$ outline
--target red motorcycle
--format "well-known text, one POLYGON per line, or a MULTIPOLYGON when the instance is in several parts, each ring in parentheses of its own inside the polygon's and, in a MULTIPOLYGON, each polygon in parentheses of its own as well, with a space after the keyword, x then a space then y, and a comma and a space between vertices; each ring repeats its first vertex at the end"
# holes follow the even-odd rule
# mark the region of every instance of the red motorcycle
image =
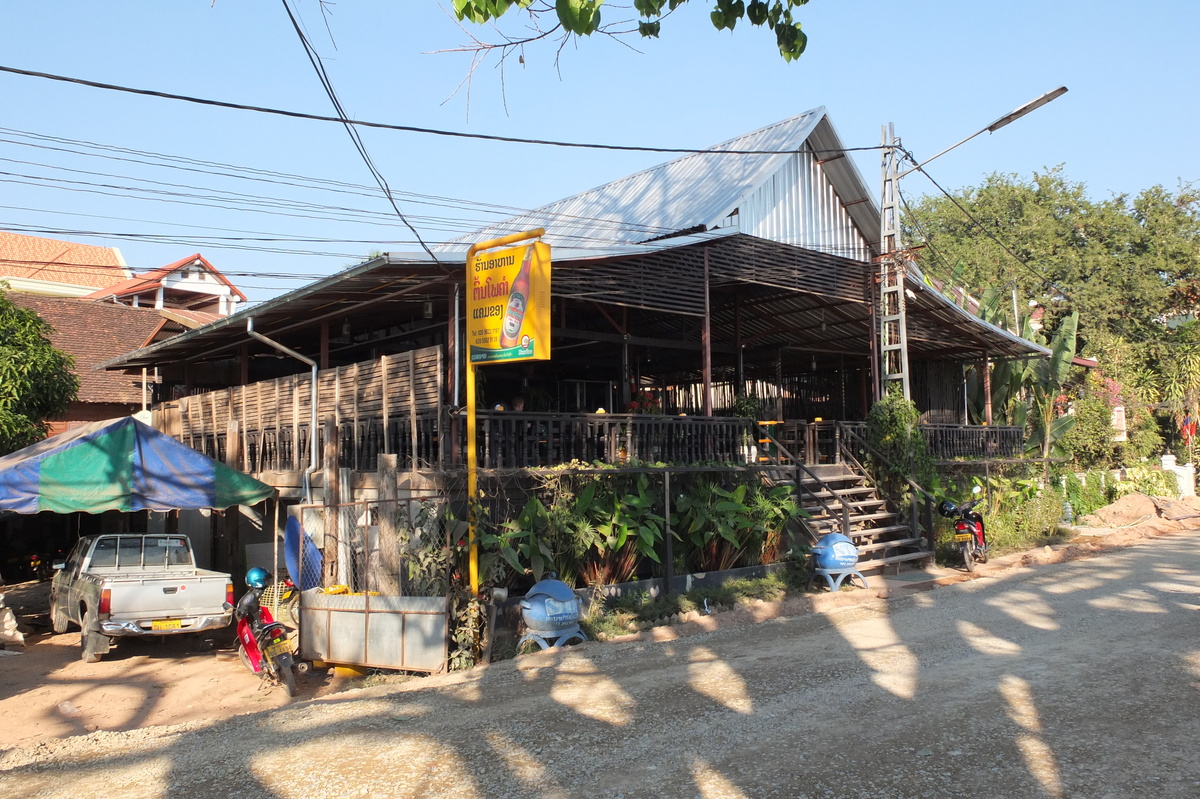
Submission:
MULTIPOLYGON (((973 509, 982 501, 982 497, 978 496, 958 506, 947 499, 938 504, 938 514, 948 518, 956 518, 954 541, 958 547, 965 567, 968 572, 973 572, 976 563, 987 563, 989 555, 989 548, 986 537, 982 515, 973 509)), ((976 485, 972 490, 973 494, 979 495, 982 489, 976 485)))
POLYGON ((272 578, 268 572, 258 567, 249 570, 246 576, 248 591, 238 602, 235 608, 239 658, 244 666, 253 673, 278 682, 283 685, 289 696, 295 696, 297 691, 293 649, 288 630, 282 623, 275 621, 268 609, 262 606, 260 598, 272 578))

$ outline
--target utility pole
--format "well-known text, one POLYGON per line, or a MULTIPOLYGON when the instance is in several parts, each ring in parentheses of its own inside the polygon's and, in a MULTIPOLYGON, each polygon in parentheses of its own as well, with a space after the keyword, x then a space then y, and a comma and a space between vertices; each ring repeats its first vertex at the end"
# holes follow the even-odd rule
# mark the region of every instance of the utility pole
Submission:
POLYGON ((889 123, 882 131, 882 182, 878 327, 879 385, 875 387, 876 401, 887 395, 894 383, 900 383, 903 398, 907 401, 911 399, 906 317, 905 277, 907 254, 899 250, 898 141, 895 136, 893 125, 889 123))
POLYGON ((890 123, 882 129, 882 187, 879 286, 876 329, 873 335, 878 343, 876 368, 879 379, 875 391, 877 401, 890 390, 892 384, 899 383, 905 400, 911 400, 909 362, 907 342, 905 277, 909 254, 901 248, 898 229, 899 207, 898 183, 901 178, 918 170, 937 158, 984 133, 992 133, 1065 94, 1068 88, 1063 86, 1046 93, 998 119, 993 123, 903 171, 899 169, 900 144, 890 123))

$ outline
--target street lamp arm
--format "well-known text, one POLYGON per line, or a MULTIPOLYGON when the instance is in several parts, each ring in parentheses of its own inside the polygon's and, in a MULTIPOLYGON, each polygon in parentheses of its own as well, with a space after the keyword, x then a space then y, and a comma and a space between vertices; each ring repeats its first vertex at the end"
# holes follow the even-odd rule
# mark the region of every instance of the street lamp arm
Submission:
POLYGON ((986 127, 953 144, 920 163, 902 172, 897 173, 896 180, 920 169, 937 158, 986 132, 992 133, 1056 99, 1068 91, 1067 87, 1061 86, 1044 94, 1013 111, 999 118, 986 127))

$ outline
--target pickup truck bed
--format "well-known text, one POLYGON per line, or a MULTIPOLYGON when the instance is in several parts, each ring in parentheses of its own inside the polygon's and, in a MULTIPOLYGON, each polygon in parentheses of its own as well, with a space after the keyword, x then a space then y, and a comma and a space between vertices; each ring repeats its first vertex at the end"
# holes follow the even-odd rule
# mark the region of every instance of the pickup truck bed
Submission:
POLYGON ((65 563, 55 565, 57 569, 51 588, 51 617, 55 632, 65 632, 72 623, 82 628, 83 659, 93 662, 111 646, 112 637, 194 633, 226 627, 232 619, 233 584, 229 574, 196 568, 189 543, 185 536, 170 534, 130 535, 129 534, 82 537, 65 563))

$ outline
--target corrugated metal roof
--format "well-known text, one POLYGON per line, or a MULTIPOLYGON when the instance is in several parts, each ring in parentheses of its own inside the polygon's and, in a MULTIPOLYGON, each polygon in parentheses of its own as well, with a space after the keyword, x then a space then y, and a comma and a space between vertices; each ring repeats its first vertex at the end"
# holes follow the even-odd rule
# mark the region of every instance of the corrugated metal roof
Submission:
MULTIPOLYGON (((843 204, 853 210, 850 215, 869 242, 877 238, 878 214, 858 172, 840 150, 842 146, 826 117, 825 107, 821 107, 715 145, 703 153, 691 154, 561 200, 455 239, 443 249, 455 249, 455 243, 472 243, 538 227, 547 229, 546 240, 553 245, 585 248, 644 242, 689 231, 703 231, 717 226, 797 158, 801 150, 821 149, 816 158, 843 204), (713 155, 724 151, 755 151, 751 154, 713 155)), ((789 234, 777 240, 824 250, 819 239, 801 241, 789 234)))

